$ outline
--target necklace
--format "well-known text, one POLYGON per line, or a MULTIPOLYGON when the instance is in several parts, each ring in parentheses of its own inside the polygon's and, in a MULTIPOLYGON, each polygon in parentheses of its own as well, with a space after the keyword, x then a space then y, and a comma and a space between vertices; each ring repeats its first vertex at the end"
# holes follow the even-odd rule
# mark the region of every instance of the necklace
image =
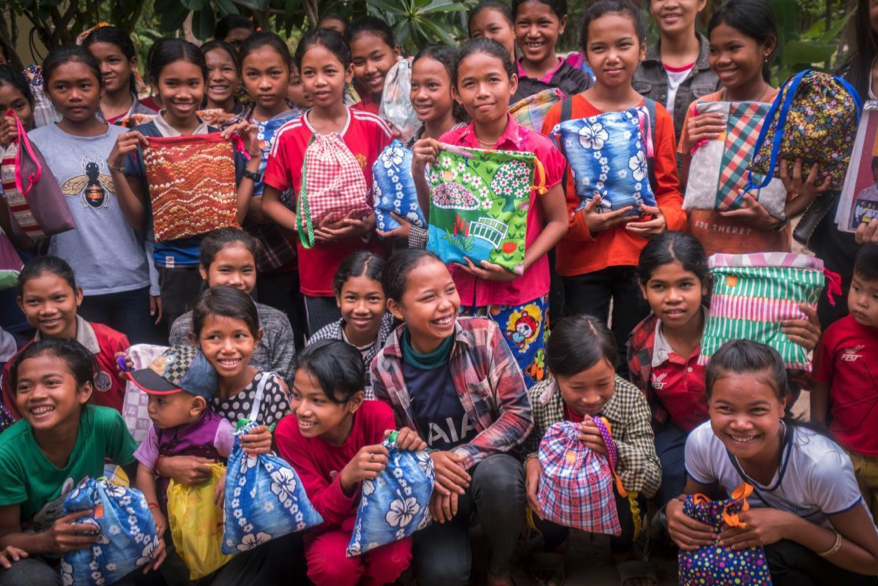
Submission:
POLYGON ((492 143, 483 141, 476 136, 477 140, 481 146, 491 148, 495 148, 498 141, 496 141, 492 143))

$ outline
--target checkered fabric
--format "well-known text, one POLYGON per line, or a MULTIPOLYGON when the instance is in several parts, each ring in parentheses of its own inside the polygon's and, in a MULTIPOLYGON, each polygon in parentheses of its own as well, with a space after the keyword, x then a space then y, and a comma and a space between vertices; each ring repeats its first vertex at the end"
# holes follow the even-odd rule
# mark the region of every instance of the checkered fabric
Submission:
MULTIPOLYGON (((621 531, 613 490, 613 474, 608 458, 589 449, 577 436, 579 424, 565 421, 553 425, 546 434, 540 445, 538 457, 542 471, 539 484, 538 497, 544 518, 561 525, 591 532, 619 536, 621 531)), ((615 448, 610 448, 613 442, 608 433, 604 437, 611 457, 616 456, 615 448)), ((600 420, 595 418, 595 423, 602 427, 600 420)))
POLYGON ((164 379, 173 384, 178 385, 182 383, 184 377, 188 371, 189 366, 199 352, 199 348, 192 346, 175 346, 166 351, 162 356, 167 359, 166 367, 161 375, 164 379))
POLYGON ((770 104, 757 102, 730 102, 725 145, 720 170, 720 175, 716 193, 716 210, 737 209, 743 202, 743 196, 748 184, 747 171, 762 124, 770 108, 770 104))

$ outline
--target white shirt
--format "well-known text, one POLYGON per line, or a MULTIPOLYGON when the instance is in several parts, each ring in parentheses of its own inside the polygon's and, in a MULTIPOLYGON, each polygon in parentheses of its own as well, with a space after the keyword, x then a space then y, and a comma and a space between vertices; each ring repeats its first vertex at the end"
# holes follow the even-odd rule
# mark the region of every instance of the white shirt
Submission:
POLYGON ((668 79, 668 86, 667 101, 665 105, 669 112, 673 113, 674 109, 676 94, 680 85, 689 75, 689 74, 695 65, 694 61, 691 65, 685 68, 675 68, 671 69, 665 64, 665 68, 668 79))
POLYGON ((786 433, 780 467, 769 485, 763 485, 737 471, 732 456, 712 429, 709 421, 692 431, 686 443, 685 458, 687 474, 698 483, 706 485, 719 484, 729 495, 745 481, 755 488, 749 502, 754 507, 766 506, 793 513, 815 524, 829 526, 828 516, 846 512, 857 506, 861 506, 862 500, 851 462, 844 450, 829 438, 799 426, 785 426, 786 433))

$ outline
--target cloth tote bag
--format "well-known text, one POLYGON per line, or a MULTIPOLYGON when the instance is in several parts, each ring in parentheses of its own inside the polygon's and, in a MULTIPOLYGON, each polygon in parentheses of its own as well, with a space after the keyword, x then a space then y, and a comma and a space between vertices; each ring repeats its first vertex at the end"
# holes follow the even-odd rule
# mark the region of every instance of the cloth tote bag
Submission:
POLYGON ((413 152, 406 148, 400 140, 394 140, 382 153, 373 165, 373 198, 377 229, 386 232, 400 227, 400 223, 392 217, 391 212, 403 217, 417 227, 424 228, 426 223, 418 201, 416 190, 411 171, 413 152))
POLYGON ((446 264, 455 263, 466 264, 465 258, 469 258, 477 266, 484 260, 497 264, 516 274, 523 274, 528 212, 536 171, 541 175, 540 184, 536 189, 541 190, 545 182, 544 171, 533 153, 474 149, 443 145, 436 162, 428 171, 428 182, 431 187, 428 250, 435 252, 446 264))
MULTIPOLYGON (((767 103, 753 102, 701 102, 693 105, 693 114, 714 113, 722 115, 727 129, 714 140, 707 141, 696 148, 692 157, 683 206, 685 210, 713 210, 722 211, 738 209, 744 202, 743 196, 749 192, 774 217, 783 218, 787 193, 780 178, 773 179, 762 189, 748 189, 748 177, 747 168, 753 155, 757 138, 771 105, 767 103)), ((762 177, 754 176, 754 180, 761 183, 762 177)))
POLYGON ((807 351, 801 346, 791 341, 782 330, 782 320, 808 318, 799 308, 800 303, 806 303, 814 309, 825 283, 823 262, 817 258, 805 255, 778 252, 736 255, 717 254, 710 257, 709 266, 714 283, 709 312, 702 339, 699 363, 706 364, 711 356, 726 342, 736 339, 746 339, 766 344, 778 351, 789 369, 811 370, 811 362, 807 351))
POLYGON ((223 138, 219 132, 210 134, 172 137, 148 137, 148 146, 142 148, 154 224, 155 241, 160 242, 202 235, 224 227, 239 227, 237 219, 237 193, 233 141, 223 138))
POLYGON ((379 105, 379 116, 383 119, 396 131, 395 133, 402 141, 407 142, 413 137, 420 125, 420 122, 410 100, 411 90, 412 58, 400 58, 388 71, 385 80, 381 101, 379 105))
POLYGON ((509 112, 517 123, 538 132, 542 132, 542 127, 543 121, 548 112, 555 103, 562 101, 565 97, 564 93, 558 88, 550 88, 532 95, 515 103, 509 108, 509 112))
POLYGON ((59 184, 38 148, 31 143, 21 122, 11 109, 5 115, 15 117, 18 136, 6 150, 0 162, 0 179, 5 197, 10 210, 12 228, 14 235, 26 235, 33 239, 38 239, 75 229, 75 223, 59 184))
POLYGON ((878 192, 872 168, 878 135, 878 103, 870 87, 870 99, 864 106, 858 129, 850 163, 840 197, 835 220, 840 231, 854 232, 861 223, 869 223, 878 217, 878 192))
POLYGON ((405 538, 428 525, 431 520, 429 509, 435 478, 432 460, 426 451, 413 452, 400 450, 396 445, 397 432, 393 432, 383 444, 388 451, 388 465, 375 479, 364 480, 362 484, 361 497, 351 540, 346 551, 348 557, 356 556, 376 548, 405 538))

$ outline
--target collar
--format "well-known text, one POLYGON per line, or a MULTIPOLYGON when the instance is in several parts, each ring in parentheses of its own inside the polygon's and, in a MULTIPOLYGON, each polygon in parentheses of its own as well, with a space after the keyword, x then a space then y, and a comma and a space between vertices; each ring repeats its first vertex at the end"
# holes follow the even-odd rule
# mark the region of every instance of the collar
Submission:
MULTIPOLYGON (((496 150, 512 150, 519 151, 524 149, 525 135, 519 124, 515 122, 511 115, 507 113, 507 124, 506 128, 495 146, 496 150), (511 145, 511 148, 502 148, 507 144, 511 145)), ((460 136, 461 146, 465 146, 471 148, 482 149, 477 137, 475 130, 475 122, 473 121, 464 129, 460 136)))
MULTIPOLYGON (((182 135, 178 130, 170 126, 170 125, 165 119, 163 115, 165 111, 163 108, 153 120, 162 137, 177 137, 182 135)), ((192 133, 192 135, 203 135, 209 133, 209 126, 199 117, 199 125, 192 133)))
MULTIPOLYGON (((709 42, 707 38, 699 32, 695 31, 698 39, 700 48, 698 56, 694 66, 695 70, 705 70, 709 69, 709 64, 708 60, 709 54, 709 42)), ((661 52, 660 48, 661 40, 659 39, 656 43, 648 47, 644 62, 651 61, 659 64, 664 67, 661 57, 661 52)))
MULTIPOLYGON (((90 323, 77 314, 76 319, 76 330, 75 341, 84 346, 87 350, 93 354, 99 354, 101 351, 94 329, 90 323)), ((33 341, 40 341, 42 338, 41 333, 38 331, 33 341)))
MULTIPOLYGON (((670 358, 670 354, 674 353, 663 333, 663 326, 661 320, 656 320, 653 348, 652 363, 652 368, 657 368, 670 358)), ((706 323, 708 311, 702 304, 701 310, 706 323)))
MULTIPOLYGON (((342 130, 336 134, 338 134, 343 137, 344 137, 350 125, 352 117, 352 112, 349 107, 345 106, 347 118, 342 130)), ((310 115, 313 110, 310 110, 304 114, 303 113, 302 119, 309 130, 314 134, 321 134, 311 125, 310 120, 310 115)))
MULTIPOLYGON (((403 341, 402 336, 405 329, 405 324, 403 323, 396 328, 388 338, 386 344, 381 352, 384 356, 391 357, 401 358, 403 341)), ((455 323, 455 330, 454 334, 455 344, 451 351, 452 357, 455 353, 455 349, 459 346, 464 346, 468 349, 472 348, 475 344, 470 331, 462 327, 460 323, 460 316, 455 323)))

